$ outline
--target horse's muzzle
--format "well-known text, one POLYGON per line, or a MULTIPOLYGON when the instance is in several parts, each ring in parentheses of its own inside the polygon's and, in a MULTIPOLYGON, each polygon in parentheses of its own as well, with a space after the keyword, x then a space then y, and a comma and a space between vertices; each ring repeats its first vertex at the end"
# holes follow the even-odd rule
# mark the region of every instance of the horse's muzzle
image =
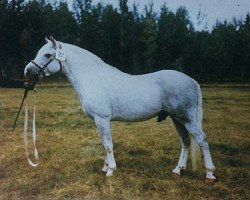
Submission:
POLYGON ((25 77, 29 78, 32 77, 32 71, 30 68, 26 70, 25 71, 24 73, 25 77))

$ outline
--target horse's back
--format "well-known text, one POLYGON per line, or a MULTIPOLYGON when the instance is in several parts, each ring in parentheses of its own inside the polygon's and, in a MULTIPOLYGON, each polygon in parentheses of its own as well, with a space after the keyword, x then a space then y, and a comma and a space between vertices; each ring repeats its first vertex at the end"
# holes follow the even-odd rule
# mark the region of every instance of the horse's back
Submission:
POLYGON ((155 72, 143 75, 142 75, 145 82, 149 82, 157 85, 160 89, 162 94, 164 94, 169 97, 170 96, 174 97, 179 96, 186 94, 190 94, 187 96, 196 96, 197 94, 197 89, 199 89, 199 86, 197 82, 186 74, 173 70, 163 70, 155 72))
POLYGON ((110 83, 109 93, 109 97, 113 113, 114 119, 119 120, 125 120, 132 121, 148 119, 157 115, 163 110, 174 114, 176 109, 179 107, 184 107, 187 102, 192 103, 192 96, 195 92, 195 82, 191 78, 184 74, 176 71, 170 70, 164 70, 148 74, 140 75, 135 76, 122 73, 120 74, 116 70, 116 77, 112 81, 112 86, 110 83))

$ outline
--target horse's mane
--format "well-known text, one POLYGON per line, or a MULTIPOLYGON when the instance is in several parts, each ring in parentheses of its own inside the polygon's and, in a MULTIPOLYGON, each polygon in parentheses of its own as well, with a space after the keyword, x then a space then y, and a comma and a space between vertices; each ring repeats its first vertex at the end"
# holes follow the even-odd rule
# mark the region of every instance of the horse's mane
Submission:
POLYGON ((96 63, 96 65, 94 66, 104 68, 107 70, 113 70, 121 72, 120 70, 112 66, 111 66, 103 61, 102 59, 91 52, 85 49, 78 47, 78 46, 66 43, 62 43, 63 47, 64 45, 65 47, 76 55, 78 55, 79 61, 79 62, 83 62, 84 60, 84 63, 92 63, 90 64, 96 63))
POLYGON ((63 45, 71 51, 75 53, 76 54, 80 54, 78 55, 93 59, 100 62, 100 63, 104 62, 103 60, 94 54, 87 50, 79 47, 78 46, 66 43, 63 43, 63 45))

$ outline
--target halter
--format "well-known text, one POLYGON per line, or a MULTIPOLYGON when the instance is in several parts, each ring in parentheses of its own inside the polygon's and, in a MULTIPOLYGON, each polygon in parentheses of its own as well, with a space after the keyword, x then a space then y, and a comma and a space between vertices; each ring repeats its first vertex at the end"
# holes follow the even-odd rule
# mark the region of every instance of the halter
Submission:
POLYGON ((62 69, 62 64, 61 60, 55 58, 55 54, 44 66, 42 66, 38 64, 33 60, 30 62, 33 64, 38 68, 39 68, 39 70, 37 74, 40 74, 38 73, 42 72, 43 76, 46 77, 46 73, 45 73, 44 69, 46 69, 49 64, 54 60, 57 60, 59 62, 60 66, 59 72, 58 70, 55 74, 60 72, 62 69))

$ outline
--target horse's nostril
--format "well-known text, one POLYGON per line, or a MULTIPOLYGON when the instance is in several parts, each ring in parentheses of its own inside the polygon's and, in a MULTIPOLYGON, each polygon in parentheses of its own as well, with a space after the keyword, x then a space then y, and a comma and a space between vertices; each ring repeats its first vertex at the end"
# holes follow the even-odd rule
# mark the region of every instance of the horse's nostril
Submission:
POLYGON ((31 69, 27 69, 26 72, 25 76, 29 77, 30 75, 31 77, 31 69))

